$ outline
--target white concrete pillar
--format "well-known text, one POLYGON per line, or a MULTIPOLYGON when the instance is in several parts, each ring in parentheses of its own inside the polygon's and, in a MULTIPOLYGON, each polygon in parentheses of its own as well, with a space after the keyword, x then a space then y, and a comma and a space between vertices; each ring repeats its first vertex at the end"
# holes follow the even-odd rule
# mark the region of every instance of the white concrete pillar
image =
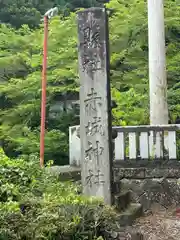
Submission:
POLYGON ((148 0, 148 17, 149 51, 149 78, 150 100, 150 125, 168 124, 168 116, 167 93, 167 88, 166 65, 165 42, 164 14, 164 0, 148 0))
POLYGON ((78 126, 73 126, 69 127, 69 165, 75 167, 79 167, 81 164, 81 147, 80 138, 79 138, 77 133, 79 128, 79 124, 78 126))

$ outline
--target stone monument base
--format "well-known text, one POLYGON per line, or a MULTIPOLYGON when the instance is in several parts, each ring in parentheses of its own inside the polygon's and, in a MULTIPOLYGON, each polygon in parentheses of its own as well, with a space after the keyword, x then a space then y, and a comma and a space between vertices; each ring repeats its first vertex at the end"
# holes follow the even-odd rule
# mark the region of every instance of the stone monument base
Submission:
MULTIPOLYGON (((125 192, 129 191, 131 195, 131 201, 133 202, 142 204, 144 211, 151 209, 154 205, 165 208, 169 208, 171 206, 180 206, 180 165, 179 161, 174 161, 170 162, 162 161, 161 163, 155 162, 138 162, 134 163, 130 162, 121 162, 119 161, 114 164, 113 172, 116 189, 116 195, 118 190, 120 194, 120 192, 125 192)), ((55 166, 51 168, 51 171, 60 176, 60 180, 63 181, 70 180, 77 181, 81 180, 81 169, 76 167, 68 166, 55 166)))

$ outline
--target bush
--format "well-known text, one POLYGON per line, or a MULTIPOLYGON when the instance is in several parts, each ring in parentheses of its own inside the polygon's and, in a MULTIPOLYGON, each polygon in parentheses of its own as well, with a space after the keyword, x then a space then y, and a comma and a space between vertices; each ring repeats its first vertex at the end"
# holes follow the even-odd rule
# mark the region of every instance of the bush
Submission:
POLYGON ((106 228, 115 216, 112 210, 103 205, 101 201, 91 198, 88 199, 78 194, 79 190, 78 186, 71 183, 63 183, 58 180, 58 177, 52 175, 46 171, 39 168, 37 157, 31 156, 29 161, 21 159, 15 160, 11 160, 5 156, 2 150, 0 150, 0 172, 2 173, 0 177, 0 240, 25 240, 40 240, 45 239, 49 240, 64 239, 97 239, 101 234, 102 229, 106 228))

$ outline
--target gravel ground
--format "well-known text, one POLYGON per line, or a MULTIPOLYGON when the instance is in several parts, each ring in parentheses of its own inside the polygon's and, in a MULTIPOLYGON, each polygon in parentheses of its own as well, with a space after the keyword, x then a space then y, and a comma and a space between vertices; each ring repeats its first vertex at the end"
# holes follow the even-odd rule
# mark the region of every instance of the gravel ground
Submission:
POLYGON ((134 226, 135 229, 140 231, 144 236, 144 240, 180 240, 180 216, 177 216, 175 207, 167 210, 153 210, 148 216, 138 219, 134 226))

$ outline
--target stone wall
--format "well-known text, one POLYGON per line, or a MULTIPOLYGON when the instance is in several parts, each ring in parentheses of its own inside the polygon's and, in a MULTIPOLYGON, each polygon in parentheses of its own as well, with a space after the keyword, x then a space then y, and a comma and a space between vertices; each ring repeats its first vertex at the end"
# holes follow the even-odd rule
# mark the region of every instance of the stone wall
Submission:
POLYGON ((170 206, 174 205, 178 206, 180 201, 180 165, 178 161, 170 162, 160 161, 162 162, 157 162, 153 161, 153 162, 141 162, 131 163, 133 162, 119 163, 115 164, 114 171, 114 181, 120 184, 120 190, 130 190, 132 195, 132 201, 136 202, 141 203, 145 211, 152 208, 153 204, 158 204, 158 205, 166 208, 170 206))
MULTIPOLYGON (((150 162, 142 161, 118 161, 114 163, 113 171, 114 175, 114 179, 116 191, 123 191, 130 190, 132 198, 132 202, 141 203, 145 211, 151 209, 154 204, 158 204, 158 205, 166 208, 170 206, 174 205, 178 206, 180 201, 180 165, 179 161, 165 161, 154 161, 150 162)), ((68 166, 62 167, 54 167, 52 170, 61 176, 61 180, 67 180, 74 179, 75 181, 79 181, 81 177, 80 168, 68 166)))

